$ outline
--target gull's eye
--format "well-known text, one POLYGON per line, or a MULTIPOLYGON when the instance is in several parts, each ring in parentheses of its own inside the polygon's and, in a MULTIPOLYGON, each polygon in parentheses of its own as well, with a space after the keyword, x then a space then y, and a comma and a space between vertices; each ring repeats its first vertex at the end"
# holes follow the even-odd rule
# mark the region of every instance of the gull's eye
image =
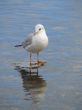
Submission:
POLYGON ((39 28, 39 32, 41 29, 42 28, 39 28))

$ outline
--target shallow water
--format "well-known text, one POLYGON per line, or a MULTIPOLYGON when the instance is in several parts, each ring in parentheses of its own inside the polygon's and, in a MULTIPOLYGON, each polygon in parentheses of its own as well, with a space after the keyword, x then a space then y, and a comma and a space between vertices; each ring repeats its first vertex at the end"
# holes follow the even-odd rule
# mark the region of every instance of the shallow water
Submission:
MULTIPOLYGON (((46 0, 48 1, 40 0, 42 1, 37 0, 33 1, 34 0, 0 0, 0 110, 82 110, 82 2, 81 0, 75 1, 77 0, 46 0), (40 59, 47 61, 46 65, 39 69, 39 77, 35 74, 30 77, 24 69, 20 68, 16 68, 15 66, 25 64, 27 64, 29 56, 27 52, 24 49, 20 48, 19 49, 14 47, 14 45, 19 43, 25 39, 28 34, 29 33, 33 31, 34 27, 37 23, 41 23, 45 26, 49 39, 49 45, 47 49, 40 54, 40 59)), ((33 57, 36 58, 35 54, 33 57)))

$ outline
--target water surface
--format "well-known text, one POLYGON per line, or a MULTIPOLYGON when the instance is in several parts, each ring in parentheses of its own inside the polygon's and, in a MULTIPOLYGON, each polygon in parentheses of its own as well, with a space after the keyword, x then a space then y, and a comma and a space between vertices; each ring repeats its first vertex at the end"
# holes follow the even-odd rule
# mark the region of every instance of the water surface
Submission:
MULTIPOLYGON (((76 0, 41 0, 34 0, 36 1, 30 0, 0 0, 0 110, 82 110, 82 1, 80 0, 76 1, 76 0), (45 26, 49 39, 49 45, 47 49, 40 54, 40 59, 46 60, 47 64, 41 68, 39 70, 39 77, 35 74, 30 77, 31 76, 28 76, 25 70, 21 70, 21 68, 17 69, 16 69, 14 64, 26 64, 28 60, 29 56, 29 54, 23 49, 22 48, 18 49, 14 47, 14 45, 19 43, 25 39, 29 33, 33 31, 34 27, 37 23, 41 23, 45 26)), ((36 55, 32 56, 36 58, 36 55)))

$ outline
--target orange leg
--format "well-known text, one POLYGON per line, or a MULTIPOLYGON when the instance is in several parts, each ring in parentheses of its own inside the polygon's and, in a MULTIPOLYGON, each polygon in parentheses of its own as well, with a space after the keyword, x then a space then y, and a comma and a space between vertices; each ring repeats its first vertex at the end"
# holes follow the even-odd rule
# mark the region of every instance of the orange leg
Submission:
POLYGON ((44 62, 39 60, 39 53, 37 53, 37 62, 35 63, 38 67, 44 64, 44 62))
POLYGON ((39 68, 39 53, 37 53, 37 64, 39 68))

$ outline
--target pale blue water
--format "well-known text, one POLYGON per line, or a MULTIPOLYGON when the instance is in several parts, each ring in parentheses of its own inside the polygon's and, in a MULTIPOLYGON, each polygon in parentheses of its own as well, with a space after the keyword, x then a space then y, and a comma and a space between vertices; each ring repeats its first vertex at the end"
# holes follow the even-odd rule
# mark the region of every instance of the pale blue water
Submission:
POLYGON ((82 110, 82 1, 80 0, 44 0, 10 0, 0 0, 0 110, 82 110), (37 23, 41 23, 45 26, 49 39, 49 45, 47 49, 40 54, 40 59, 46 60, 47 64, 43 67, 39 69, 39 75, 38 77, 33 75, 30 77, 26 75, 25 71, 20 71, 15 70, 14 63, 18 64, 18 63, 22 64, 27 62, 28 56, 27 52, 23 49, 22 48, 18 49, 14 47, 14 45, 19 43, 25 39, 28 34, 29 33, 33 31, 34 27, 37 23))

